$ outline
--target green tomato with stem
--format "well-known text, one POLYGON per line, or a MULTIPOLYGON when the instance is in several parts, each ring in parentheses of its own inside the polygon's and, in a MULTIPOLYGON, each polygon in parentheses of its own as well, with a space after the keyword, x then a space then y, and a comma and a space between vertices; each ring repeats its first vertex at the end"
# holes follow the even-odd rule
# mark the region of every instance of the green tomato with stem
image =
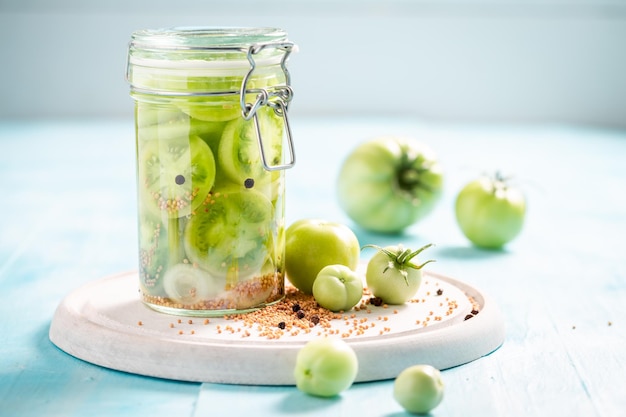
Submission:
POLYGON ((332 311, 347 311, 354 307, 361 300, 363 293, 363 281, 359 275, 348 267, 344 265, 328 265, 319 272, 313 284, 312 290, 314 298, 320 306, 332 311))
POLYGON ((340 339, 328 337, 310 340, 297 353, 294 374, 297 388, 308 394, 323 397, 334 397, 351 386, 356 378, 358 370, 358 359, 353 349, 344 341, 340 339))
POLYGON ((455 204, 455 213, 458 224, 465 236, 476 246, 491 249, 499 249, 512 240, 521 232, 524 223, 526 208, 526 200, 520 189, 509 184, 509 180, 497 172, 494 176, 480 178, 469 183, 459 192, 455 204))
POLYGON ((379 251, 369 260, 366 271, 366 280, 367 286, 371 293, 388 304, 403 304, 412 298, 417 292, 420 286, 422 278, 422 267, 435 260, 427 260, 421 264, 416 264, 411 261, 424 250, 433 245, 428 244, 414 251, 409 248, 405 248, 401 245, 382 248, 375 245, 365 245, 364 247, 373 247, 379 251))
POLYGON ((443 187, 443 170, 435 154, 428 146, 411 138, 388 136, 383 136, 360 144, 347 157, 343 163, 338 177, 337 194, 340 206, 353 221, 364 229, 381 233, 398 233, 422 219, 431 212, 440 198, 443 187))
POLYGON ((426 414, 440 404, 443 398, 444 390, 444 384, 439 370, 429 365, 414 365, 402 371, 397 377, 394 382, 394 389, 393 394, 396 401, 407 411, 414 414, 426 414))

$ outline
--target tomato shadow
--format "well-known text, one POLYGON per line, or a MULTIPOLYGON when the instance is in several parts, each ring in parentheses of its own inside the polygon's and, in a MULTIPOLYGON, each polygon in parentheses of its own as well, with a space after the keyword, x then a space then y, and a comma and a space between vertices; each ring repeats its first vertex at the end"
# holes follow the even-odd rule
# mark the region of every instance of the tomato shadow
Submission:
POLYGON ((369 244, 375 244, 379 246, 383 246, 392 245, 398 244, 403 235, 385 234, 380 234, 362 230, 363 229, 353 229, 361 246, 369 244))
POLYGON ((291 414, 297 414, 308 413, 313 410, 320 411, 335 406, 341 399, 341 395, 326 398, 324 397, 319 397, 308 395, 300 391, 294 391, 285 396, 277 406, 278 410, 282 413, 291 414))
POLYGON ((511 253, 506 248, 498 249, 487 249, 481 248, 471 245, 465 246, 435 246, 432 250, 433 254, 439 256, 440 258, 461 259, 467 260, 476 259, 486 259, 507 256, 511 253))
POLYGON ((361 247, 372 244, 382 247, 394 245, 402 244, 406 247, 418 247, 430 243, 416 235, 405 232, 384 234, 386 233, 378 233, 364 230, 360 228, 353 228, 353 229, 361 247))
MULTIPOLYGON (((440 258, 472 260, 473 259, 487 259, 508 256, 510 253, 506 247, 494 249, 481 248, 469 243, 465 245, 440 245, 435 242, 434 246, 428 250, 428 254, 440 258)), ((393 234, 376 233, 359 228, 354 228, 355 234, 362 248, 366 245, 373 244, 381 247, 402 244, 406 247, 410 247, 416 249, 431 242, 417 235, 405 231, 393 234)), ((374 253, 374 251, 365 252, 366 249, 362 249, 363 254, 369 255, 374 253)))

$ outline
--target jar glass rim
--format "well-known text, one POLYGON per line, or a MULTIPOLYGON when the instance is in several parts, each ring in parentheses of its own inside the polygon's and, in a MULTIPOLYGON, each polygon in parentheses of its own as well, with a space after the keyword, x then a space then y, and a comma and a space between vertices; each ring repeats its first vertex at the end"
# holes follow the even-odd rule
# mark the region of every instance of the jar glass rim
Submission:
POLYGON ((155 50, 219 48, 243 48, 255 44, 285 41, 287 36, 286 32, 279 28, 267 27, 212 27, 191 26, 187 27, 177 27, 157 29, 144 29, 133 32, 131 39, 132 48, 155 50))

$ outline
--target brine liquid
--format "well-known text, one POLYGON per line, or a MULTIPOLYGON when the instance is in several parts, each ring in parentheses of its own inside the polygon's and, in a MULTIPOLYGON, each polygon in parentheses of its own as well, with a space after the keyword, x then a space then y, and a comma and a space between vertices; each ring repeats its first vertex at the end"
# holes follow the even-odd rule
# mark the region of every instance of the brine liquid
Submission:
MULTIPOLYGON (((238 95, 222 97, 158 97, 136 94, 136 134, 139 242, 139 275, 142 298, 152 308, 172 314, 207 316, 249 311, 280 300, 284 295, 284 171, 266 171, 262 164, 254 122, 242 119, 238 95)), ((284 121, 270 107, 262 106, 257 113, 267 158, 272 162, 281 162, 284 121)))

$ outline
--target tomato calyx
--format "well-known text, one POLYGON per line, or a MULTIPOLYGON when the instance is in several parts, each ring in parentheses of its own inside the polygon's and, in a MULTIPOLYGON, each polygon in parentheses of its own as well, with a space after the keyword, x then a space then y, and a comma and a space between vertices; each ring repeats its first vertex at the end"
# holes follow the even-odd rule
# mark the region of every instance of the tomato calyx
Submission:
POLYGON ((431 259, 420 264, 416 264, 410 261, 423 251, 434 245, 430 243, 414 251, 409 248, 405 248, 401 245, 396 246, 395 251, 390 250, 392 247, 385 247, 385 248, 372 244, 364 245, 361 249, 369 247, 374 248, 383 253, 388 257, 388 263, 383 272, 383 274, 390 270, 396 270, 404 279, 407 286, 409 285, 408 278, 408 268, 419 270, 423 268, 427 264, 436 261, 431 259))
POLYGON ((503 193, 506 193, 509 187, 509 183, 512 177, 505 177, 500 171, 496 171, 493 175, 486 176, 489 186, 490 191, 493 195, 498 196, 502 196, 503 193))
POLYGON ((406 147, 402 147, 401 157, 396 171, 397 183, 399 189, 411 193, 417 188, 421 188, 431 192, 435 190, 422 180, 422 176, 430 171, 431 167, 423 163, 426 161, 420 161, 418 156, 414 155, 410 155, 409 151, 406 147))

